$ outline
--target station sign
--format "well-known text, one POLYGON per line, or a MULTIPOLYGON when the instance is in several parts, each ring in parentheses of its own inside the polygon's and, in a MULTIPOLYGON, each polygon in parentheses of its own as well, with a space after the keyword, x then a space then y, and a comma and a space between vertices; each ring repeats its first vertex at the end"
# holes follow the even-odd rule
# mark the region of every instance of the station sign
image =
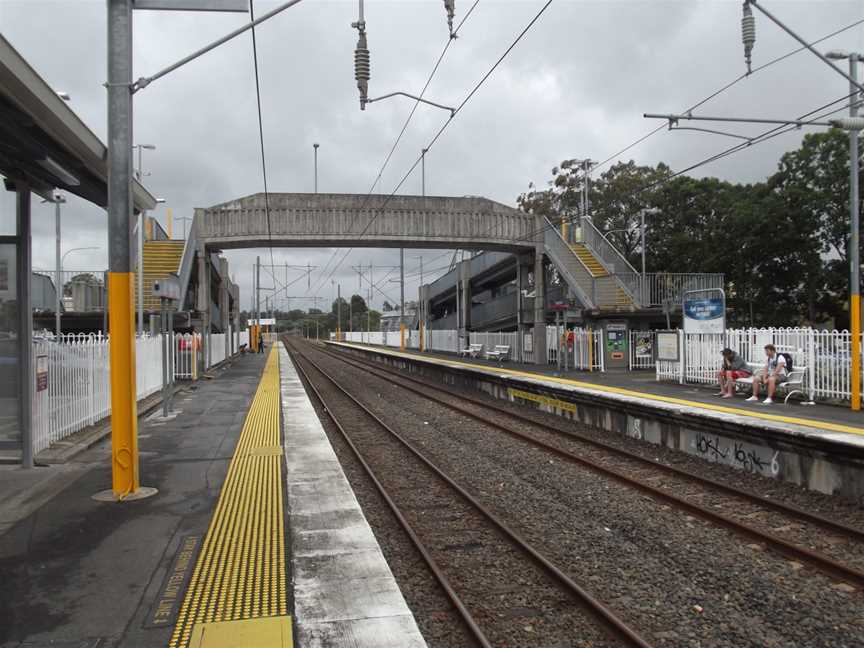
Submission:
POLYGON ((275 318, 261 318, 260 321, 253 318, 246 321, 250 325, 255 325, 260 323, 261 326, 275 326, 276 322, 275 318))
POLYGON ((679 335, 677 331, 658 331, 655 335, 655 359, 658 361, 664 361, 677 362, 680 360, 679 353, 679 335))
POLYGON ((686 291, 683 296, 682 303, 683 326, 685 333, 701 333, 724 334, 726 327, 726 313, 725 292, 718 288, 686 291))

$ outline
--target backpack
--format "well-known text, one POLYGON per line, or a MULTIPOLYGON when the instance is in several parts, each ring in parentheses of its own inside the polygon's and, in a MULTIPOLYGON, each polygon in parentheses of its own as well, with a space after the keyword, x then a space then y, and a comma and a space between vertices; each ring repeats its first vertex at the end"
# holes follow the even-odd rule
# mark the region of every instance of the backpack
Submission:
POLYGON ((793 371, 793 359, 791 354, 783 352, 778 352, 778 356, 782 356, 785 360, 785 369, 787 374, 793 371))

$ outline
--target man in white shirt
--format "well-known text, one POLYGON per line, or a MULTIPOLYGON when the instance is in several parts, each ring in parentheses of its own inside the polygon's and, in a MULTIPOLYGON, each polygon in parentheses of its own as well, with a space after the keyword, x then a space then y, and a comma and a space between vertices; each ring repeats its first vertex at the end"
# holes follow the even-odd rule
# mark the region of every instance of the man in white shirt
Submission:
POLYGON ((762 404, 771 404, 777 385, 786 381, 787 379, 786 358, 782 355, 777 353, 775 346, 772 344, 768 344, 764 347, 766 355, 766 363, 762 370, 753 377, 753 395, 746 400, 753 402, 758 401, 761 383, 767 385, 767 397, 762 404))

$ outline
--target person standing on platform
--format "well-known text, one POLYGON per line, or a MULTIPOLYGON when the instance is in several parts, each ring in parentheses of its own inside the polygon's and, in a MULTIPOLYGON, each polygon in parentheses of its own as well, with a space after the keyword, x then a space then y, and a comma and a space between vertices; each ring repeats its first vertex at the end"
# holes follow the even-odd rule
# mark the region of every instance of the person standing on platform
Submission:
POLYGON ((258 337, 258 353, 264 353, 264 340, 263 333, 259 328, 258 337))

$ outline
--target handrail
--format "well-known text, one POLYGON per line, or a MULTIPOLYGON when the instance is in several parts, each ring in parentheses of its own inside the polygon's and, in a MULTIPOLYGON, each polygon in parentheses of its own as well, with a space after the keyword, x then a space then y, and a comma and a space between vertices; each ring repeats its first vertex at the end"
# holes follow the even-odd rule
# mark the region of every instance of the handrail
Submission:
POLYGON ((574 290, 582 303, 588 308, 596 308, 594 296, 595 290, 595 280, 590 271, 584 263, 573 251, 561 235, 557 228, 553 226, 549 220, 545 219, 546 225, 545 229, 544 244, 546 251, 555 263, 561 273, 570 278, 568 282, 574 290), (587 280, 590 284, 590 296, 586 291, 585 287, 579 281, 577 277, 572 274, 566 262, 567 259, 576 261, 581 268, 587 280))
POLYGON ((642 300, 641 291, 641 281, 637 278, 639 274, 616 247, 610 243, 589 218, 582 217, 581 221, 582 237, 583 242, 598 258, 609 274, 615 276, 618 283, 636 305, 641 305, 642 300), (629 277, 631 273, 636 276, 635 280, 629 277))
POLYGON ((628 272, 638 273, 635 269, 618 249, 607 240, 597 227, 593 223, 590 218, 582 218, 581 222, 583 241, 597 253, 607 270, 612 274, 620 274, 628 272), (586 237, 586 224, 588 227, 588 231, 595 235, 589 238, 598 239, 603 242, 595 244, 593 240, 589 241, 586 237), (620 268, 616 266, 618 262, 623 263, 624 267, 620 268))
POLYGON ((178 309, 183 310, 185 305, 187 290, 191 278, 192 266, 196 251, 197 237, 197 222, 193 215, 188 234, 185 243, 178 272, 180 287, 180 299, 178 303, 178 309))

